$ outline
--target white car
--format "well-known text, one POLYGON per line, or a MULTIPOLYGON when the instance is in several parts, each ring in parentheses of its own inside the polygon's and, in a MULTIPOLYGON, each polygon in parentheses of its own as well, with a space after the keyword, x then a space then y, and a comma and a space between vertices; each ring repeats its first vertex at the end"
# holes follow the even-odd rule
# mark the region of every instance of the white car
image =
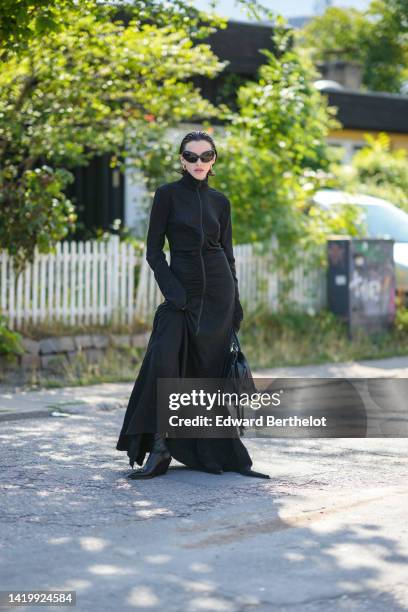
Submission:
POLYGON ((351 194, 340 190, 322 189, 316 192, 312 198, 313 202, 319 206, 326 209, 333 206, 354 205, 361 209, 362 220, 367 224, 367 237, 372 238, 394 239, 394 256, 397 291, 403 291, 408 297, 408 214, 404 211, 384 199, 362 194, 351 194))

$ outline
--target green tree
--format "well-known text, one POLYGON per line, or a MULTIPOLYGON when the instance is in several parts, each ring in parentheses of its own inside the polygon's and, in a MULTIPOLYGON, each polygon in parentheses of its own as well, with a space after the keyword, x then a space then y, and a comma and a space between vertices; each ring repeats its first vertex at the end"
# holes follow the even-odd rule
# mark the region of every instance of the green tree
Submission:
MULTIPOLYGON (((64 30, 66 24, 64 20, 66 14, 65 9, 71 9, 80 4, 89 6, 95 14, 99 10, 102 17, 106 14, 106 8, 109 12, 124 15, 132 13, 142 20, 153 23, 159 27, 171 23, 176 27, 188 25, 191 30, 197 27, 197 21, 201 12, 184 0, 174 0, 170 3, 163 0, 135 0, 131 3, 127 0, 98 0, 92 3, 84 0, 80 3, 75 0, 3 0, 0 4, 0 51, 4 57, 11 52, 20 52, 34 38, 40 38, 52 31, 64 30)), ((254 0, 240 0, 242 4, 250 3, 254 0)))
POLYGON ((257 83, 249 83, 240 88, 238 93, 239 113, 230 116, 230 124, 220 152, 222 162, 217 169, 217 184, 230 195, 234 205, 234 234, 237 242, 266 241, 273 234, 279 239, 281 255, 288 254, 290 260, 294 262, 294 252, 310 247, 317 236, 312 218, 305 214, 311 195, 320 185, 329 170, 331 159, 330 150, 326 143, 328 132, 339 125, 334 116, 336 111, 327 105, 327 99, 313 85, 316 75, 315 69, 307 56, 302 55, 289 45, 290 33, 281 21, 282 27, 276 26, 274 32, 275 45, 278 50, 276 54, 263 50, 268 62, 259 68, 259 77, 257 83))
POLYGON ((402 84, 408 77, 408 3, 404 0, 373 0, 367 12, 367 18, 372 26, 366 32, 366 37, 364 43, 366 55, 364 66, 363 80, 369 89, 380 91, 399 92, 402 84))
POLYGON ((92 156, 105 152, 113 153, 119 159, 127 153, 127 147, 136 140, 140 157, 156 141, 165 128, 196 116, 215 116, 217 111, 188 80, 193 74, 214 75, 225 66, 211 51, 209 45, 191 43, 191 27, 198 38, 209 29, 190 24, 184 28, 170 24, 160 26, 143 23, 134 17, 126 28, 122 21, 116 20, 110 6, 96 7, 92 0, 62 9, 59 16, 65 27, 28 40, 27 47, 9 55, 3 64, 0 79, 0 177, 1 195, 0 242, 15 258, 18 265, 32 258, 36 244, 43 253, 72 229, 75 218, 72 206, 63 194, 63 188, 70 179, 69 168, 87 163, 92 156))
POLYGON ((299 47, 309 49, 313 61, 338 59, 356 61, 361 63, 363 71, 362 80, 363 86, 369 90, 378 91, 399 92, 402 84, 408 77, 408 4, 403 0, 373 0, 366 11, 360 11, 353 8, 329 7, 322 16, 315 17, 296 34, 299 47))
POLYGON ((36 36, 42 36, 51 30, 55 30, 59 28, 61 24, 61 20, 60 13, 61 9, 74 4, 74 0, 42 0, 3 0, 0 4, 0 49, 4 57, 8 51, 18 51, 21 46, 25 45, 30 38, 36 36))
POLYGON ((361 43, 361 36, 367 24, 367 19, 362 11, 352 8, 330 7, 321 15, 315 17, 311 20, 301 29, 295 33, 299 46, 304 46, 311 50, 313 60, 323 60, 338 59, 364 62, 364 52, 361 43))

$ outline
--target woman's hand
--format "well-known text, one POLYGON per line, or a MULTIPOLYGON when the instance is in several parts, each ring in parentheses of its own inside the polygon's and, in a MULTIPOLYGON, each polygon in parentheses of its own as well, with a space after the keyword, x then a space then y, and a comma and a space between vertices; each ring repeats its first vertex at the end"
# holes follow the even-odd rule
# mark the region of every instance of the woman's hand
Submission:
POLYGON ((172 309, 178 311, 184 311, 188 310, 188 301, 183 304, 185 305, 181 306, 167 299, 166 300, 165 300, 167 303, 171 308, 172 309))

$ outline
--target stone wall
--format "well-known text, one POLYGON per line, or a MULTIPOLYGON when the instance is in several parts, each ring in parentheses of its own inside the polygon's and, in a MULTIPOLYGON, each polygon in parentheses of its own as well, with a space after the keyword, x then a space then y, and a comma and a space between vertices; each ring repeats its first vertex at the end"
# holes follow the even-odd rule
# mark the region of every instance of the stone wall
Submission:
POLYGON ((24 379, 24 374, 34 371, 45 374, 61 374, 67 367, 72 366, 80 359, 87 364, 98 364, 105 358, 107 351, 133 354, 132 363, 138 363, 134 356, 137 351, 132 349, 145 349, 147 345, 151 331, 135 335, 125 334, 89 334, 46 337, 37 341, 23 337, 22 344, 26 352, 10 360, 0 355, 0 370, 3 383, 9 378, 16 378, 17 371, 24 379))

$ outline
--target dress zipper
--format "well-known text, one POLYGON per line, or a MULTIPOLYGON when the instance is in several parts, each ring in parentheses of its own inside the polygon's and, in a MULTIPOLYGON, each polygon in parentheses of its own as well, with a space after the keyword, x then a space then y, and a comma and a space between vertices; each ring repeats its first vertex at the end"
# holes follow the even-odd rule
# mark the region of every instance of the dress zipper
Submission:
POLYGON ((204 262, 202 252, 202 248, 204 244, 203 218, 202 215, 202 205, 201 198, 199 192, 199 188, 196 189, 200 205, 200 213, 201 235, 201 239, 200 256, 202 268, 203 276, 203 292, 201 298, 200 307, 196 332, 197 336, 199 332, 200 321, 202 312, 204 296, 206 285, 206 279, 204 262))

